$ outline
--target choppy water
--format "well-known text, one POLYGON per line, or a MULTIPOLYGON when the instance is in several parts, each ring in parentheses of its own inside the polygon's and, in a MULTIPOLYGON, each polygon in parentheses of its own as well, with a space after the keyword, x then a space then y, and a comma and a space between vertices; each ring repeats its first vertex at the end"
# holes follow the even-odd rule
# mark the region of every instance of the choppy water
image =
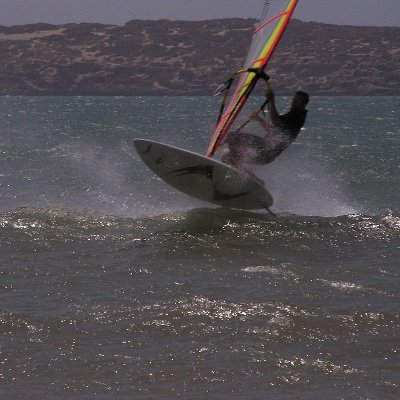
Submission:
MULTIPOLYGON (((297 142, 274 163, 257 170, 274 197, 277 220, 265 214, 217 208, 177 193, 157 179, 140 161, 133 148, 133 137, 149 138, 204 153, 214 120, 216 104, 209 98, 15 98, 0 98, 0 398, 9 399, 334 399, 400 399, 400 321, 399 290, 400 244, 399 97, 343 98, 316 97, 312 100, 307 126, 297 142)), ((289 99, 280 99, 282 109, 289 99)))

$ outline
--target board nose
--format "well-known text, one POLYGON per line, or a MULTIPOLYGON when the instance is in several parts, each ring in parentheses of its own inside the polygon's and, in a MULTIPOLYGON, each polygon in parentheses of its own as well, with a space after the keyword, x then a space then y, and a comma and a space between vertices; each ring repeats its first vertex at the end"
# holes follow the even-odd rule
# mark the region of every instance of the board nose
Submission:
POLYGON ((139 154, 143 154, 150 153, 152 146, 151 142, 148 141, 144 139, 134 139, 134 145, 136 149, 139 154))

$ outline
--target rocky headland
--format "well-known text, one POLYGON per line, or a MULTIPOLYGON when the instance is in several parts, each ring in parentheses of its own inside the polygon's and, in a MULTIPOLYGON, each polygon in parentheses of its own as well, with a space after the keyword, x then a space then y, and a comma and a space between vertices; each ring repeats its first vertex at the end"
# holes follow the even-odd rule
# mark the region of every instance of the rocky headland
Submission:
MULTIPOLYGON (((251 19, 222 19, 206 21, 133 20, 122 26, 89 23, 60 25, 38 24, 0 28, 0 95, 211 95, 217 86, 241 67, 247 52, 256 21, 251 19)), ((285 94, 301 87, 314 95, 400 95, 400 27, 376 27, 340 26, 293 20, 283 38, 269 65, 267 72, 277 93, 285 94)))

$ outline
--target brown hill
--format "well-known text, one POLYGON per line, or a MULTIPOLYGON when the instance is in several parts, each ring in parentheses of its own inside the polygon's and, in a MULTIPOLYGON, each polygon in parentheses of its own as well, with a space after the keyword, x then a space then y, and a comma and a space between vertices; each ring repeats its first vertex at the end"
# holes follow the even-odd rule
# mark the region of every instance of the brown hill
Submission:
MULTIPOLYGON (((122 26, 86 23, 61 25, 38 24, 0 28, 0 95, 210 95, 217 86, 236 70, 240 68, 248 48, 256 21, 249 19, 223 19, 204 21, 175 21, 163 20, 155 21, 133 20, 122 26)), ((313 94, 356 95, 400 95, 400 28, 390 28, 343 26, 304 22, 293 20, 271 62, 267 71, 271 76, 273 86, 280 95, 301 87, 313 94)))

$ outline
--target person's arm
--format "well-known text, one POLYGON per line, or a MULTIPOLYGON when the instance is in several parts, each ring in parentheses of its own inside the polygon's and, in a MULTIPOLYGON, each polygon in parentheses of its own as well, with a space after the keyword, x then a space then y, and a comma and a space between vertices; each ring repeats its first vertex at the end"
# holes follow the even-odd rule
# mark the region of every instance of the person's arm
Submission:
POLYGON ((259 122, 262 128, 268 132, 271 128, 271 126, 267 123, 265 119, 260 117, 258 114, 259 114, 259 111, 257 111, 252 114, 251 113, 250 119, 259 122))
POLYGON ((282 120, 281 122, 280 116, 276 107, 275 100, 275 96, 273 91, 269 85, 268 84, 268 88, 266 92, 266 96, 268 100, 268 104, 269 112, 272 124, 276 127, 281 128, 283 127, 282 120))

